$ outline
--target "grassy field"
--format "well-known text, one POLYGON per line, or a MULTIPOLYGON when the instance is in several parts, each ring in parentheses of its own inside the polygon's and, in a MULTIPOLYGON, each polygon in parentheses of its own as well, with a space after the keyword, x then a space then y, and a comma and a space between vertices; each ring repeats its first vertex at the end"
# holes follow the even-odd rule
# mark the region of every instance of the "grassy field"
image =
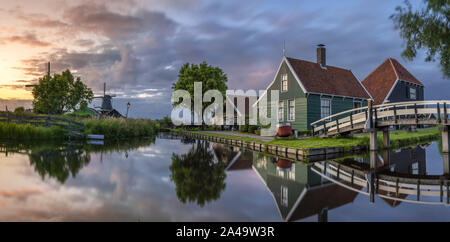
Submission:
MULTIPOLYGON (((313 137, 306 139, 290 139, 286 140, 282 139, 278 139, 270 141, 263 141, 259 139, 236 135, 229 135, 197 131, 195 132, 210 136, 215 136, 223 138, 235 139, 250 142, 257 142, 285 146, 303 148, 307 149, 308 148, 335 147, 341 147, 348 148, 359 145, 368 147, 369 143, 369 139, 368 135, 352 137, 332 138, 325 138, 313 137)), ((391 131, 391 147, 396 148, 408 145, 409 144, 414 144, 438 139, 440 135, 438 128, 425 129, 414 132, 400 131, 391 131)), ((378 132, 378 145, 383 148, 382 141, 382 132, 378 132)))

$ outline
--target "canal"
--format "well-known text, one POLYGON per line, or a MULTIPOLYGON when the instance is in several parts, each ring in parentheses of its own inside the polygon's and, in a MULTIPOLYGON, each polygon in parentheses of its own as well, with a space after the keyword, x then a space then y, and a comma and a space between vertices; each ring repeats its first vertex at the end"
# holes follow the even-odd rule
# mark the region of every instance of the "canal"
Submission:
POLYGON ((97 144, 72 143, 56 144, 47 143, 19 144, 0 142, 0 221, 7 221, 450 221, 450 209, 447 205, 448 156, 441 154, 438 142, 434 142, 378 154, 363 154, 307 164, 299 161, 283 160, 274 156, 227 145, 164 134, 152 138, 97 144))

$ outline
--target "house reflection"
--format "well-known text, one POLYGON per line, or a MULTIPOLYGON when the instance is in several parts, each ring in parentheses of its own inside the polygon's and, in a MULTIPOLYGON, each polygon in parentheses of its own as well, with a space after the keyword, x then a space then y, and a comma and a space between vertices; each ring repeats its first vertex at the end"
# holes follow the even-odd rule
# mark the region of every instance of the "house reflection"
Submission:
POLYGON ((344 188, 325 179, 311 170, 311 166, 300 162, 293 162, 263 155, 255 152, 253 163, 253 167, 274 198, 281 217, 285 221, 295 221, 316 215, 319 221, 327 221, 328 211, 352 202, 359 193, 344 188))
MULTIPOLYGON (((377 195, 386 203, 391 207, 395 207, 401 204, 410 195, 417 195, 417 201, 420 197, 420 192, 418 184, 428 185, 427 189, 434 185, 439 184, 435 179, 439 180, 444 177, 427 174, 426 149, 428 144, 392 151, 386 150, 379 153, 371 151, 369 157, 347 158, 328 161, 324 162, 320 165, 315 164, 316 167, 320 167, 319 174, 326 179, 334 182, 337 184, 341 184, 350 182, 352 185, 357 184, 367 187, 366 191, 361 192, 370 196, 370 201, 374 203, 374 196, 377 195), (358 176, 359 182, 355 182, 358 176)), ((447 164, 444 157, 444 176, 445 174, 445 164, 447 164)), ((431 194, 429 190, 426 194, 431 194)))

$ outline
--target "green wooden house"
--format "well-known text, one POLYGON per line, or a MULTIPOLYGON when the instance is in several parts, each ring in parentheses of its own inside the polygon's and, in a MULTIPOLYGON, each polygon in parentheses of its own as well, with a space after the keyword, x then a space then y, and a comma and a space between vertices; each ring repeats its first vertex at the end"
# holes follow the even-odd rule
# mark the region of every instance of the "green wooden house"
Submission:
POLYGON ((278 105, 271 100, 270 95, 270 90, 279 90, 279 101, 277 111, 277 118, 279 125, 291 125, 294 130, 311 130, 311 123, 327 116, 347 110, 363 106, 367 106, 367 101, 371 96, 350 70, 332 66, 326 65, 325 45, 318 45, 317 52, 317 62, 312 62, 291 58, 284 56, 283 57, 273 80, 269 85, 264 93, 252 107, 257 108, 256 104, 267 94, 267 107, 269 117, 271 105, 278 105))

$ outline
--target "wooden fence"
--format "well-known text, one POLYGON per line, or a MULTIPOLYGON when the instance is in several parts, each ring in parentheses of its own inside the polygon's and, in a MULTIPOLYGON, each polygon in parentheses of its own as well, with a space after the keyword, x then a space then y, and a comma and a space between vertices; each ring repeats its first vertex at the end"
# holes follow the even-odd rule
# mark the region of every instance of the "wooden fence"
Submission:
POLYGON ((55 126, 59 127, 66 128, 69 136, 79 137, 83 137, 84 128, 84 124, 79 122, 74 121, 69 119, 61 118, 48 115, 49 116, 28 115, 26 114, 22 115, 18 115, 14 113, 7 112, 5 113, 0 113, 0 122, 22 124, 29 124, 34 126, 49 127, 55 126))

